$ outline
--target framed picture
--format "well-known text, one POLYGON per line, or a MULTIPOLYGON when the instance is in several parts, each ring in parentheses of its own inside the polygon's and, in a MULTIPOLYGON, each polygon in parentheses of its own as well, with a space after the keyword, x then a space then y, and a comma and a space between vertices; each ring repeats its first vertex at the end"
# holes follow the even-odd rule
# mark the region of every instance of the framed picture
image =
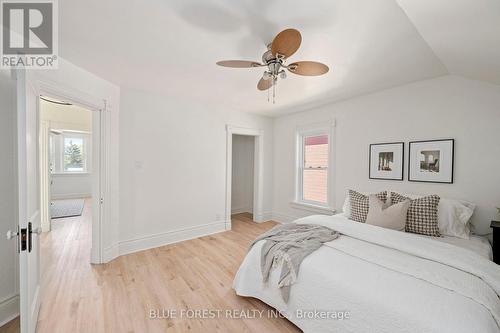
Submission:
POLYGON ((443 140, 420 141, 410 142, 409 145, 409 163, 408 180, 418 182, 449 183, 453 183, 454 171, 454 139, 445 139, 443 140))
POLYGON ((372 179, 399 180, 403 181, 404 157, 404 142, 398 142, 394 143, 390 143, 370 144, 369 171, 369 178, 372 179))

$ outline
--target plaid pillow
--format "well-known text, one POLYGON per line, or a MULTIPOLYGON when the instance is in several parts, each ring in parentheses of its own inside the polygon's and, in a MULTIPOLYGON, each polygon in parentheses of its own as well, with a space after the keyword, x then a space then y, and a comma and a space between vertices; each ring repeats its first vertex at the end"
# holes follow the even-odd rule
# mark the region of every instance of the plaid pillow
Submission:
POLYGON ((411 199, 392 191, 390 197, 393 204, 401 202, 408 199, 410 200, 410 206, 408 210, 405 231, 413 233, 431 236, 440 237, 440 234, 438 224, 438 205, 441 198, 437 195, 431 195, 415 199, 411 199))
MULTIPOLYGON (((364 223, 367 217, 369 209, 369 195, 365 195, 353 190, 349 190, 350 212, 350 219, 355 221, 364 223)), ((376 196, 385 203, 387 199, 387 191, 382 191, 384 192, 377 193, 376 196)))

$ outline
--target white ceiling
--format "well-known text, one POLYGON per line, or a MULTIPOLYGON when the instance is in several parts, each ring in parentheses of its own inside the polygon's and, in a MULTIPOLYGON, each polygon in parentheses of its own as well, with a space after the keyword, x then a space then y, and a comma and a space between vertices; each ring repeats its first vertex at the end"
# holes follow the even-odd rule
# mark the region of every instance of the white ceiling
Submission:
POLYGON ((464 76, 493 83, 500 84, 500 0, 397 0, 428 44, 445 65, 450 73, 464 76))
POLYGON ((253 112, 273 116, 294 112, 316 105, 323 104, 422 79, 443 75, 451 72, 461 74, 455 68, 481 76, 492 75, 498 79, 498 75, 484 70, 492 63, 497 64, 499 58, 491 59, 496 53, 477 52, 478 46, 495 41, 500 35, 487 29, 492 22, 486 22, 466 34, 469 46, 475 48, 475 52, 459 47, 462 29, 458 33, 452 26, 461 24, 455 20, 453 25, 439 24, 440 20, 449 19, 446 10, 458 11, 452 15, 465 15, 464 22, 470 26, 474 17, 468 6, 477 2, 497 2, 488 0, 397 0, 331 0, 300 1, 270 0, 169 0, 100 0, 65 0, 59 2, 60 53, 64 58, 119 85, 164 94, 173 98, 188 98, 211 108, 253 112), (263 72, 263 68, 231 69, 215 66, 216 61, 225 59, 260 60, 265 47, 279 31, 291 27, 301 30, 303 40, 301 48, 290 60, 315 60, 323 62, 330 67, 330 73, 320 77, 303 77, 290 74, 286 80, 279 81, 276 105, 267 102, 267 93, 256 90, 256 85, 263 72), (475 34, 488 30, 488 40, 484 41, 475 34), (457 5, 465 7, 466 13, 456 10, 457 5), (485 61, 480 67, 475 61, 485 61))

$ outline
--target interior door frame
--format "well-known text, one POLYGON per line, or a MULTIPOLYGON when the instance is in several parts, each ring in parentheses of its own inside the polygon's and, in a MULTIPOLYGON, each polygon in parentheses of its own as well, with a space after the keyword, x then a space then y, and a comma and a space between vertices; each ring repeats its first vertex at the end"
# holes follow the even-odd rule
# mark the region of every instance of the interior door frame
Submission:
POLYGON ((76 89, 58 83, 56 84, 42 80, 38 80, 40 95, 44 95, 63 100, 90 110, 94 112, 92 116, 92 173, 91 177, 92 181, 92 236, 91 263, 96 264, 100 264, 104 262, 103 257, 104 253, 103 242, 103 226, 106 222, 106 217, 110 216, 110 205, 104 203, 109 203, 109 167, 108 154, 110 143, 110 123, 105 115, 110 111, 108 105, 107 101, 87 94, 76 89))
POLYGON ((227 145, 226 160, 226 201, 225 210, 226 230, 231 230, 231 204, 232 182, 232 145, 233 135, 254 136, 254 180, 253 203, 253 220, 256 222, 264 222, 267 220, 263 212, 263 195, 264 153, 264 130, 257 128, 248 128, 226 125, 226 131, 227 135, 226 140, 227 145))

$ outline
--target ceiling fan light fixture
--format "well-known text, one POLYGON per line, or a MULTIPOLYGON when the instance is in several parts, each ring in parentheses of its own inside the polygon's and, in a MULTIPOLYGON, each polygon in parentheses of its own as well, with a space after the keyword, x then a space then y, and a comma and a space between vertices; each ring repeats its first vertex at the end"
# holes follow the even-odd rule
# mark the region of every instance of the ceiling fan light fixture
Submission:
POLYGON ((269 100, 270 90, 272 90, 272 101, 275 102, 276 88, 278 79, 284 79, 288 77, 285 69, 296 75, 305 76, 316 76, 326 74, 329 70, 328 66, 319 62, 311 61, 300 61, 292 63, 288 65, 286 63, 289 57, 295 53, 299 49, 302 39, 300 32, 295 29, 287 29, 280 32, 267 47, 267 49, 262 56, 262 63, 238 60, 226 60, 217 62, 218 66, 237 68, 244 68, 267 67, 257 85, 257 89, 261 91, 267 91, 269 100))

